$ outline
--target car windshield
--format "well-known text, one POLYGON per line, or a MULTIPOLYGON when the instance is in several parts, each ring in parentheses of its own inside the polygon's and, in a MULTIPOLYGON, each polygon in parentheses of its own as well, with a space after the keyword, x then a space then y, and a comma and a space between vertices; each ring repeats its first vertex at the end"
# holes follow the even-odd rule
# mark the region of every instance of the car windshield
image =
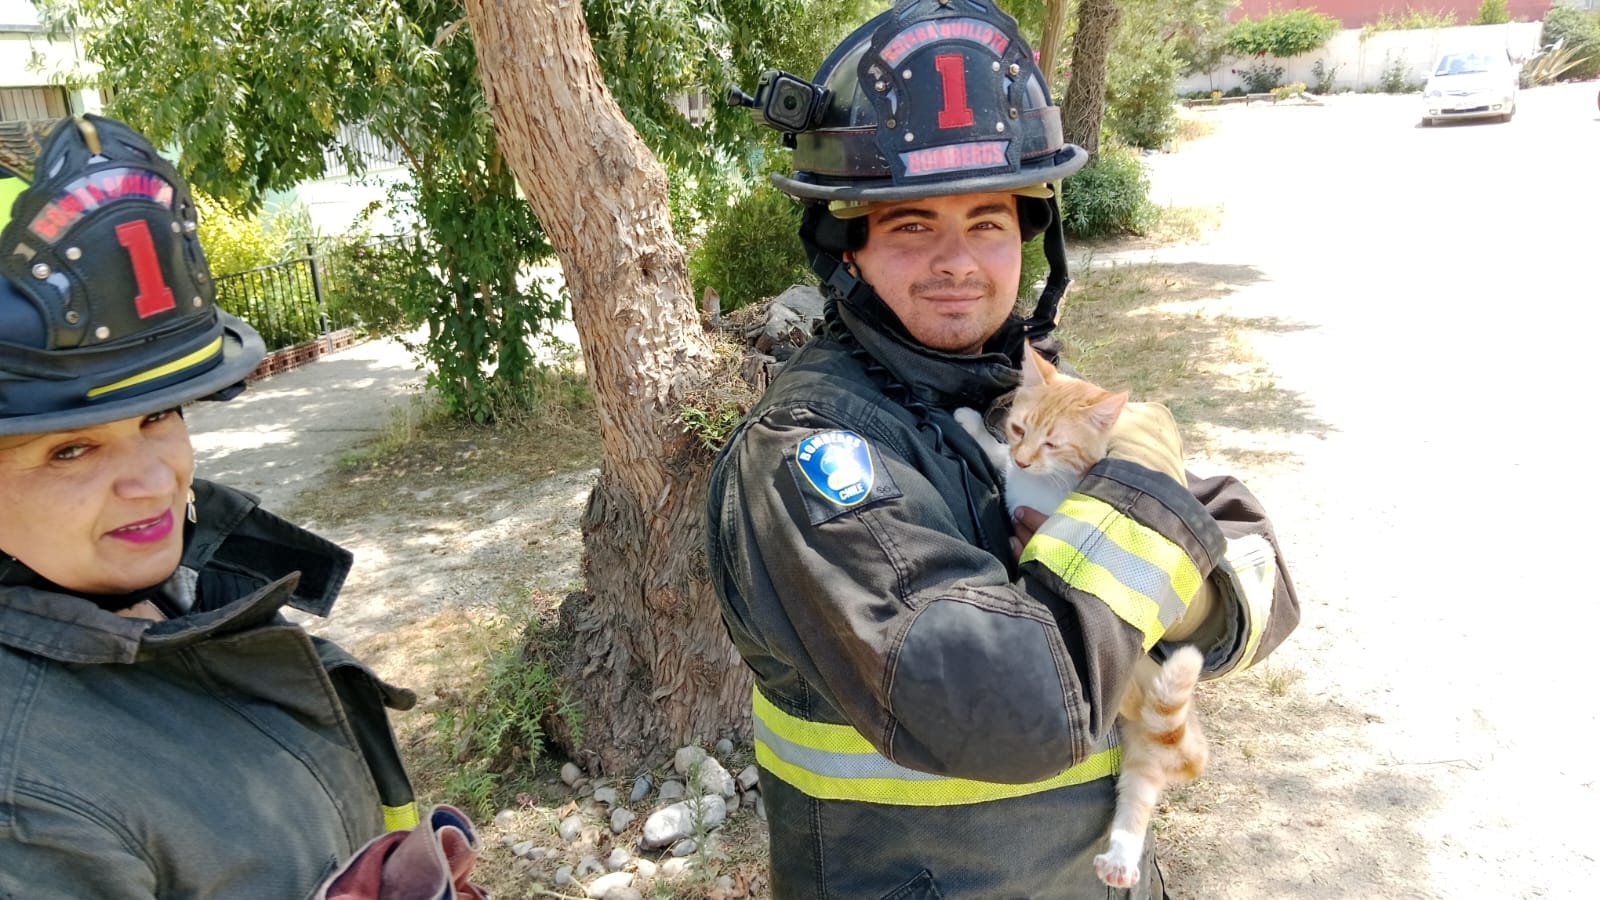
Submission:
POLYGON ((1489 72, 1493 63, 1491 57, 1485 54, 1450 54, 1441 58, 1436 68, 1435 75, 1459 75, 1489 72))

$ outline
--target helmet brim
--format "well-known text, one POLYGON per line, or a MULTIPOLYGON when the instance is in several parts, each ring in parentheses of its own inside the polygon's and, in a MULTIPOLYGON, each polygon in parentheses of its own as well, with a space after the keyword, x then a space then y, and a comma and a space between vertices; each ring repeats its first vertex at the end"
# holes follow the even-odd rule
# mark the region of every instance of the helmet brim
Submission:
POLYGON ((829 184, 772 172, 768 178, 778 189, 795 198, 808 201, 824 201, 847 200, 865 202, 885 202, 967 194, 1005 193, 1013 189, 1060 181, 1081 169, 1088 161, 1087 154, 1080 148, 1069 144, 1055 155, 1066 158, 1047 165, 1026 166, 1019 172, 984 175, 914 184, 895 184, 888 179, 829 184))
POLYGON ((10 417, 0 416, 0 436, 39 434, 97 426, 129 418, 140 417, 226 392, 245 380, 265 356, 264 341, 254 328, 230 314, 217 310, 221 326, 222 360, 218 365, 194 377, 144 393, 63 410, 10 417))

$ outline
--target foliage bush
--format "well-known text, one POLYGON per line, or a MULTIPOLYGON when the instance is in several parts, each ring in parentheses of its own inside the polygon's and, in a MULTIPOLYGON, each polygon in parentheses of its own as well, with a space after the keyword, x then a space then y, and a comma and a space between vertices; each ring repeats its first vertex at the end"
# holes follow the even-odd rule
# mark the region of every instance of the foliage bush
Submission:
POLYGON ((305 265, 304 227, 295 208, 269 217, 246 213, 227 202, 196 191, 196 203, 200 211, 199 234, 215 281, 219 306, 249 323, 261 334, 270 351, 316 338, 325 329, 309 270, 305 265), (303 260, 296 268, 267 269, 292 258, 303 260))
POLYGON ((1099 155, 1089 166, 1064 181, 1062 195, 1064 226, 1069 236, 1080 239, 1143 233, 1152 221, 1156 210, 1149 200, 1149 180, 1138 151, 1103 140, 1099 155))
POLYGON ((1545 15, 1541 40, 1546 46, 1561 41, 1564 49, 1573 49, 1578 57, 1584 57, 1583 61, 1566 70, 1563 77, 1567 79, 1585 79, 1600 74, 1600 11, 1588 11, 1566 6, 1553 6, 1545 15))
POLYGON ((1410 66, 1403 51, 1398 54, 1386 53, 1378 84, 1380 91, 1387 93, 1402 93, 1418 90, 1419 86, 1412 82, 1409 77, 1410 66))
POLYGON ((1108 60, 1106 104, 1104 128, 1119 141, 1135 147, 1160 148, 1168 144, 1175 135, 1174 88, 1178 64, 1170 50, 1159 42, 1135 41, 1133 47, 1122 53, 1113 53, 1108 60))
POLYGON ((568 689, 558 680, 551 662, 559 651, 550 635, 536 619, 520 632, 509 626, 513 615, 510 603, 502 603, 501 617, 484 629, 488 634, 478 638, 490 644, 479 649, 486 660, 480 675, 461 690, 440 691, 443 702, 434 708, 434 735, 445 761, 441 781, 446 798, 485 818, 493 814, 496 802, 506 802, 507 781, 528 780, 546 752, 546 725, 556 719, 581 743, 582 719, 568 689))
POLYGON ((1458 24, 1455 12, 1451 10, 1433 9, 1413 9, 1408 7, 1403 12, 1383 11, 1377 20, 1364 26, 1361 32, 1361 40, 1365 40, 1374 34, 1382 31, 1417 30, 1452 27, 1458 24))
POLYGON ((1301 8, 1269 12, 1257 20, 1243 19, 1235 24, 1228 35, 1227 46, 1230 52, 1241 57, 1267 55, 1283 58, 1292 57, 1321 48, 1341 27, 1338 19, 1309 9, 1301 8))
POLYGON ((725 312, 775 296, 795 283, 816 283, 798 235, 800 218, 798 203, 768 185, 759 185, 730 202, 708 223, 704 234, 689 256, 689 275, 696 298, 709 286, 721 299, 721 309, 725 312))
POLYGON ((195 199, 199 214, 199 237, 213 275, 219 277, 275 263, 283 258, 285 236, 270 229, 258 216, 240 211, 233 205, 196 190, 195 199))
POLYGON ((1552 83, 1558 80, 1567 72, 1586 63, 1592 56, 1580 53, 1580 48, 1566 46, 1549 45, 1542 48, 1523 63, 1519 73, 1519 83, 1523 89, 1552 83))
POLYGON ((1329 66, 1321 59, 1317 59, 1312 66, 1313 84, 1310 88, 1311 92, 1320 95, 1333 94, 1335 77, 1342 64, 1336 63, 1329 66))
POLYGON ((1503 24, 1511 22, 1506 0, 1482 0, 1477 15, 1470 24, 1477 25, 1503 24))
POLYGON ((419 289, 418 276, 429 266, 419 240, 396 237, 377 237, 364 232, 353 232, 326 243, 319 252, 320 275, 331 318, 342 327, 352 327, 369 336, 394 334, 419 324, 405 310, 401 299, 419 289))
POLYGON ((1271 93, 1276 100, 1281 100, 1304 96, 1306 90, 1306 86, 1304 82, 1294 82, 1287 84, 1278 86, 1271 89, 1271 93))
POLYGON ((1259 59, 1250 65, 1236 70, 1250 93, 1268 93, 1280 84, 1285 72, 1284 66, 1272 64, 1264 59, 1259 59))

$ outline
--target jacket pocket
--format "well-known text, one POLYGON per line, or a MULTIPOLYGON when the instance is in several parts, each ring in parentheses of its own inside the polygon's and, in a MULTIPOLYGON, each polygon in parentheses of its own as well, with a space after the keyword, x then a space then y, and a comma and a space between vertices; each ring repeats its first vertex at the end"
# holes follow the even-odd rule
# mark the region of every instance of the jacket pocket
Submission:
POLYGON ((942 900, 942 896, 930 871, 925 869, 911 880, 883 896, 880 900, 942 900))

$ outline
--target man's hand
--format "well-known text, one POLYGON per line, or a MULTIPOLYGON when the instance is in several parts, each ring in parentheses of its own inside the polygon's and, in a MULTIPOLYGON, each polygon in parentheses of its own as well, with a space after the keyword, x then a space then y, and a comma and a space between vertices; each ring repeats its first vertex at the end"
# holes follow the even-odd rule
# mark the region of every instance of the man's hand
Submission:
POLYGON ((1030 507, 1023 506, 1017 508, 1012 517, 1014 534, 1010 541, 1014 556, 1019 560, 1026 545, 1040 526, 1045 522, 1048 516, 1044 513, 1030 507))

